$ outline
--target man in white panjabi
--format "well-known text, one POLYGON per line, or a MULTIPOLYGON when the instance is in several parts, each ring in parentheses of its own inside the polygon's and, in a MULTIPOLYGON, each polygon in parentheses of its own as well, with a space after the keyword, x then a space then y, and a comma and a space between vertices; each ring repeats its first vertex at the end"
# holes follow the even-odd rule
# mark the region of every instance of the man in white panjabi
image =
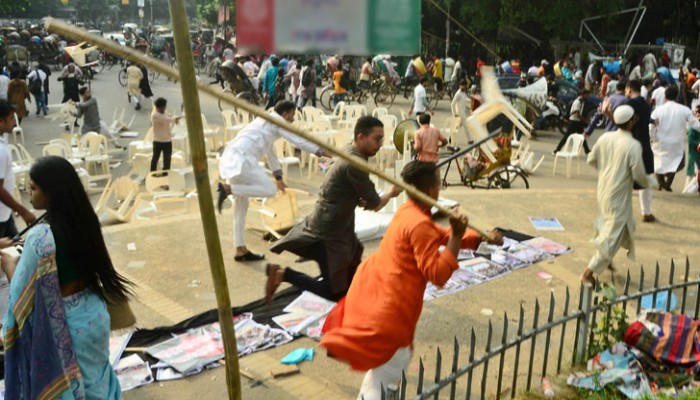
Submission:
MULTIPOLYGON (((264 198, 273 197, 278 190, 284 191, 286 185, 283 180, 281 167, 274 148, 274 142, 281 139, 287 140, 296 147, 319 156, 326 156, 325 152, 316 145, 297 136, 261 118, 257 118, 240 131, 235 138, 227 144, 221 158, 219 167, 220 177, 227 182, 228 187, 224 186, 224 191, 233 195, 234 203, 234 244, 236 248, 235 261, 258 261, 264 259, 264 255, 255 254, 249 251, 245 243, 245 221, 250 198, 264 198), (259 162, 266 155, 268 165, 275 179, 274 184, 259 162)), ((296 107, 294 103, 287 101, 280 101, 276 105, 272 114, 274 118, 293 123, 296 107)))
POLYGON ((468 116, 467 109, 469 102, 467 94, 467 83, 465 79, 460 82, 459 90, 455 94, 452 101, 451 106, 452 115, 459 120, 456 128, 458 133, 464 132, 470 144, 474 142, 467 128, 466 122, 468 116))
POLYGON ((628 257, 634 260, 634 241, 635 221, 632 208, 633 186, 635 181, 643 188, 649 184, 644 167, 641 144, 633 136, 631 132, 637 119, 631 106, 622 104, 614 110, 613 119, 619 129, 601 136, 588 155, 588 163, 599 170, 597 188, 598 215, 595 222, 596 236, 593 241, 596 251, 580 279, 584 284, 595 284, 595 275, 599 274, 606 268, 612 268, 612 260, 620 247, 628 248, 628 257))
POLYGON ((687 130, 689 126, 700 131, 700 123, 689 108, 675 101, 679 92, 677 86, 671 86, 666 89, 666 102, 661 106, 656 108, 651 114, 650 135, 654 157, 654 172, 659 183, 659 188, 670 192, 676 172, 683 168, 687 136, 687 130))
POLYGON ((140 110, 141 106, 140 103, 141 95, 140 82, 143 77, 143 74, 140 68, 135 64, 131 64, 127 69, 127 83, 128 95, 131 102, 135 103, 135 110, 140 110))

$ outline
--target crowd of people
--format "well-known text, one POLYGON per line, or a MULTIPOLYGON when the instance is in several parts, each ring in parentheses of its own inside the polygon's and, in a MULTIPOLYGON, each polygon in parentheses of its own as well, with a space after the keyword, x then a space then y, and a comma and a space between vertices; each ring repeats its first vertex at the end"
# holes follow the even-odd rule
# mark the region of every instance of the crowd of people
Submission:
MULTIPOLYGON (((340 159, 332 165, 324 178, 313 211, 269 249, 276 254, 285 251, 316 262, 322 279, 313 278, 292 268, 273 263, 266 264, 265 299, 270 302, 283 281, 338 303, 329 316, 321 344, 332 356, 366 373, 359 394, 366 399, 380 399, 382 388, 398 381, 410 362, 414 337, 427 284, 443 285, 457 268, 457 256, 462 248, 476 249, 482 241, 502 245, 503 235, 495 228, 486 237, 467 227, 468 218, 458 213, 449 218, 449 229, 433 222, 430 212, 431 205, 411 196, 396 212, 376 253, 363 260, 363 247, 355 233, 355 208, 378 211, 402 191, 396 186, 381 194, 375 187, 366 171, 340 159)), ((33 208, 47 211, 45 218, 27 232, 21 257, 10 252, 18 232, 11 213, 16 211, 29 226, 35 223, 37 218, 10 195, 14 187, 12 160, 4 138, 0 138, 0 230, 1 266, 11 285, 9 304, 2 326, 5 354, 5 382, 8 399, 66 395, 81 398, 117 399, 121 391, 108 360, 109 316, 106 304, 126 301, 132 284, 117 273, 111 262, 97 219, 74 168, 64 158, 42 157, 31 167, 29 187, 33 208)), ((624 247, 633 255, 635 222, 632 212, 632 188, 638 187, 644 222, 654 222, 650 200, 654 186, 670 192, 675 173, 685 166, 686 138, 691 149, 688 165, 700 169, 700 107, 691 112, 680 94, 698 92, 697 70, 686 64, 680 83, 667 78, 666 71, 644 57, 626 78, 622 71, 614 76, 597 60, 583 72, 580 55, 576 51, 551 65, 546 59, 524 71, 519 59, 497 63, 499 73, 535 77, 557 76, 581 88, 571 107, 567 133, 554 151, 560 151, 569 134, 580 133, 590 136, 598 118, 607 118, 606 131, 591 149, 584 145, 589 163, 598 170, 596 251, 580 280, 595 284, 596 275, 611 266, 615 252, 624 247), (606 97, 593 121, 587 121, 582 109, 588 96, 596 92, 606 97), (614 93, 607 94, 614 81, 614 93)), ((450 112, 459 119, 459 129, 466 134, 468 89, 486 62, 478 57, 471 69, 464 59, 413 56, 401 78, 390 55, 363 58, 357 70, 350 59, 332 55, 326 60, 269 55, 259 57, 238 55, 230 44, 216 48, 194 41, 198 55, 219 68, 216 84, 224 81, 222 70, 234 65, 246 75, 252 88, 263 95, 274 119, 291 123, 298 108, 316 104, 317 79, 326 72, 334 84, 334 102, 343 101, 356 86, 367 90, 374 76, 405 83, 405 97, 413 89, 411 111, 421 126, 414 137, 417 160, 408 163, 401 173, 403 180, 436 201, 442 188, 437 152, 448 140, 431 125, 432 113, 426 95, 427 86, 454 94, 450 112)), ((282 137, 297 148, 320 157, 329 155, 321 148, 259 117, 243 128, 223 149, 220 161, 219 207, 228 194, 233 196, 235 262, 258 262, 266 256, 249 249, 245 240, 245 223, 250 198, 268 198, 287 188, 273 143, 282 137), (272 178, 259 163, 265 157, 272 178)), ((50 69, 38 64, 28 71, 11 64, 0 77, 0 136, 11 130, 27 113, 25 101, 34 96, 38 114, 47 114, 50 69)), ((60 73, 64 89, 63 102, 75 101, 82 132, 105 132, 95 96, 81 84, 81 70, 70 61, 60 73)), ((172 150, 172 125, 180 121, 168 112, 166 99, 155 98, 150 115, 154 136, 151 170, 157 170, 162 154, 164 171, 169 169, 172 150)), ((357 120, 347 152, 366 161, 384 145, 384 124, 377 118, 365 115, 357 120)), ((139 111, 143 97, 153 97, 144 68, 132 65, 126 69, 128 98, 139 111)), ((163 59, 174 57, 170 45, 163 46, 163 59)), ((149 43, 136 41, 134 46, 147 51, 149 43)))

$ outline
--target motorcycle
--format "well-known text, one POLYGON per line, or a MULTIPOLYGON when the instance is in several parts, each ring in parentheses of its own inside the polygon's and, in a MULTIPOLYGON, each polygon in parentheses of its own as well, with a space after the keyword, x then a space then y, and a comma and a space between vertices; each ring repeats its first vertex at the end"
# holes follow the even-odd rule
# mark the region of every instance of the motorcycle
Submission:
POLYGON ((549 98, 546 102, 541 114, 535 124, 535 129, 550 130, 559 130, 561 134, 566 134, 567 124, 567 119, 565 107, 563 103, 553 98, 549 98))

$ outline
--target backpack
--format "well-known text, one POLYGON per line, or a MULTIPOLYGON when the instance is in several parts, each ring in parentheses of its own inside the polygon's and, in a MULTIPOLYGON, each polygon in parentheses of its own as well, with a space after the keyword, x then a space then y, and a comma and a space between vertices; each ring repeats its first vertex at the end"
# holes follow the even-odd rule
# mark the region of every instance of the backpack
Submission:
POLYGON ((307 67, 304 71, 303 74, 302 78, 302 82, 301 82, 303 87, 307 87, 311 85, 312 83, 312 76, 310 68, 307 67))
POLYGON ((42 91, 42 84, 41 80, 38 75, 38 71, 36 74, 37 76, 31 79, 30 79, 28 87, 29 90, 31 94, 37 95, 41 93, 42 91))
POLYGON ((340 87, 346 90, 350 89, 350 84, 349 71, 343 69, 343 73, 340 79, 340 87))

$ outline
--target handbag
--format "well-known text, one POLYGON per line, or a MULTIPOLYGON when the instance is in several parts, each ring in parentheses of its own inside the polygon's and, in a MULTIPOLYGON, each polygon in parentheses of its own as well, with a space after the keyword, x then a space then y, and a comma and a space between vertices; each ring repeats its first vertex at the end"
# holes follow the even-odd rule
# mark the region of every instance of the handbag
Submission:
POLYGON ((136 323, 136 318, 129 304, 128 300, 114 303, 108 300, 107 301, 107 310, 110 316, 110 330, 112 331, 124 329, 134 326, 136 323))

